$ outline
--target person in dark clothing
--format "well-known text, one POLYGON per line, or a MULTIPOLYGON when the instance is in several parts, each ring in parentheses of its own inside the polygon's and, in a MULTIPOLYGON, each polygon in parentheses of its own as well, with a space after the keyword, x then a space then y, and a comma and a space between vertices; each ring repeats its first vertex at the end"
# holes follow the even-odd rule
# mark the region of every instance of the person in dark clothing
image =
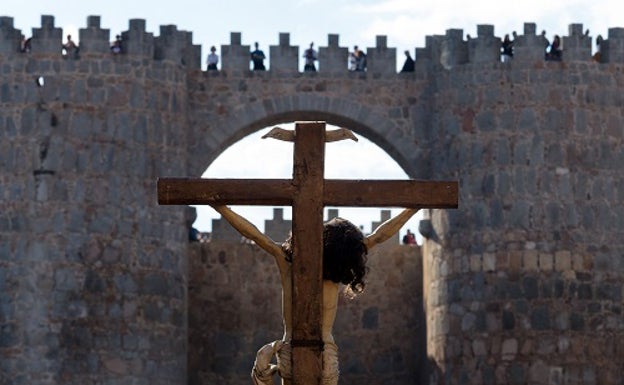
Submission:
POLYGON ((415 63, 411 56, 409 51, 407 50, 404 52, 406 57, 405 61, 401 70, 401 72, 414 72, 415 67, 415 63))
POLYGON ((303 56, 305 60, 304 69, 305 72, 311 71, 312 72, 316 71, 315 63, 318 59, 316 50, 313 47, 313 43, 310 43, 310 48, 306 49, 303 56))
POLYGON ((561 61, 562 57, 562 51, 560 39, 559 35, 554 35, 553 41, 551 45, 550 44, 550 49, 547 55, 547 60, 552 61, 561 61))
POLYGON ((264 52, 258 48, 259 45, 256 41, 255 46, 255 50, 251 52, 251 60, 253 63, 253 70, 256 71, 263 71, 265 70, 264 61, 265 57, 266 59, 264 52))
POLYGON ((512 42, 508 34, 506 34, 501 44, 501 58, 503 62, 507 62, 513 58, 513 40, 512 42))

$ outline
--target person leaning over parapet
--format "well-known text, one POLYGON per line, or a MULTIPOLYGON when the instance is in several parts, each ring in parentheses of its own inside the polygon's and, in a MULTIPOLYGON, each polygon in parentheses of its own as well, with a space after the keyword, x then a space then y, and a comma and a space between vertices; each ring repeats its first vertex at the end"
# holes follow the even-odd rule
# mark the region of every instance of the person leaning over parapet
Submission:
POLYGON ((24 53, 29 53, 31 50, 31 38, 26 39, 25 35, 21 35, 22 39, 21 44, 20 51, 24 53))
POLYGON ((264 71, 265 67, 263 62, 265 58, 265 55, 263 51, 258 48, 259 45, 257 41, 255 44, 255 50, 251 52, 251 60, 253 63, 253 70, 256 71, 261 70, 259 71, 264 71))
POLYGON ((562 50, 559 35, 554 35, 553 41, 551 45, 550 44, 550 49, 546 57, 546 60, 553 61, 561 61, 562 57, 562 50))
POLYGON ((501 58, 502 62, 506 62, 510 61, 513 57, 513 41, 510 39, 509 34, 505 34, 504 38, 501 44, 501 58))
POLYGON ((405 61, 402 68, 400 72, 414 72, 415 68, 415 63, 411 56, 409 51, 405 49, 404 53, 406 57, 405 61))
POLYGON ((310 48, 306 49, 303 56, 305 60, 304 71, 308 72, 309 71, 316 71, 315 63, 318 59, 316 50, 314 50, 313 46, 314 42, 310 43, 310 48))
POLYGON ((216 49, 213 45, 210 49, 210 53, 207 57, 207 70, 217 70, 217 65, 219 61, 219 57, 216 53, 216 49))
POLYGON ((601 44, 603 40, 603 37, 600 35, 599 34, 596 38, 596 50, 593 56, 592 57, 593 61, 598 62, 598 63, 601 62, 601 44))

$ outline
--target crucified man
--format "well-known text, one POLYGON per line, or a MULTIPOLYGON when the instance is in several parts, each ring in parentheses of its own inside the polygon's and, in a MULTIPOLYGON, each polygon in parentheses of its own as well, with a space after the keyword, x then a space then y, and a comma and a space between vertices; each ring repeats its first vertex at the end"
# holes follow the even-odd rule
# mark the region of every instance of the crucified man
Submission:
MULTIPOLYGON (((366 237, 357 226, 342 218, 335 218, 325 223, 323 231, 323 270, 322 317, 321 324, 323 348, 322 359, 322 384, 327 385, 337 385, 339 373, 338 362, 338 349, 334 341, 332 330, 336 315, 340 284, 344 285, 344 294, 351 297, 363 291, 365 285, 364 278, 367 271, 366 258, 368 251, 392 237, 419 209, 406 209, 398 215, 384 222, 366 237)), ((280 272, 282 291, 282 310, 284 334, 281 339, 265 345, 258 351, 251 375, 255 385, 272 385, 273 374, 278 373, 284 385, 290 384, 292 378, 291 355, 292 323, 292 296, 291 261, 298 256, 293 256, 292 237, 280 244, 261 232, 256 226, 224 205, 213 205, 214 209, 238 231, 273 256, 280 272), (276 356, 276 364, 271 363, 273 356, 276 356)))

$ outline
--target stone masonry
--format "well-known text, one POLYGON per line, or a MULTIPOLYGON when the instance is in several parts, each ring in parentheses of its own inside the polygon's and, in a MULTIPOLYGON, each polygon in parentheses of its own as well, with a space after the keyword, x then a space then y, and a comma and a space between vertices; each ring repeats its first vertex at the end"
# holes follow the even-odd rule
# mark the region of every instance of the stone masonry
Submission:
MULTIPOLYGON (((204 244, 195 243, 189 249, 189 323, 188 384, 193 385, 226 384, 251 384, 250 374, 257 350, 265 344, 281 338, 283 331, 281 315, 281 291, 277 268, 272 257, 254 245, 218 241, 204 244)), ((424 317, 422 305, 422 268, 419 248, 386 242, 368 256, 370 270, 366 291, 352 300, 341 296, 334 332, 339 349, 341 364, 340 384, 395 383, 412 383, 423 374, 426 363, 425 345, 419 342, 425 338, 424 317)))
MULTIPOLYGON (((51 16, 42 16, 40 28, 33 28, 30 53, 20 53, 21 34, 9 16, 0 18, 0 384, 196 384, 218 378, 247 380, 249 356, 268 338, 274 338, 275 318, 230 330, 229 318, 253 313, 270 303, 256 293, 244 274, 248 268, 263 286, 258 292, 275 296, 271 274, 252 245, 189 244, 186 208, 156 205, 156 178, 168 176, 199 176, 226 147, 262 127, 300 120, 321 120, 351 129, 382 147, 413 179, 460 180, 460 209, 428 211, 420 228, 423 235, 422 260, 398 259, 421 271, 413 274, 392 259, 376 282, 384 284, 389 302, 358 308, 345 303, 339 324, 344 383, 449 384, 624 384, 624 175, 620 169, 624 161, 624 28, 611 28, 601 45, 600 61, 591 60, 592 37, 585 35, 581 24, 572 24, 562 37, 563 61, 544 61, 544 42, 531 22, 516 37, 513 61, 500 62, 500 41, 491 25, 479 25, 477 36, 466 40, 461 30, 449 29, 445 35, 427 36, 425 47, 415 49, 416 71, 396 74, 396 48, 387 47, 385 36, 378 36, 375 47, 367 47, 368 71, 347 72, 345 51, 336 35, 328 35, 328 45, 319 47, 319 72, 301 73, 298 67, 301 51, 284 33, 270 50, 269 71, 249 72, 249 50, 239 33, 232 33, 230 44, 221 45, 222 69, 208 72, 201 70, 201 47, 192 44, 191 33, 162 25, 159 37, 145 30, 145 20, 130 20, 120 55, 109 52, 110 34, 93 15, 81 31, 79 56, 64 57, 61 52, 62 34, 51 16), (229 366, 226 361, 230 341, 241 341, 245 363, 229 366), (410 333, 388 340, 386 334, 407 324, 410 333), (194 319, 202 308, 212 310, 200 326, 194 319), (422 291, 404 283, 419 281, 422 276, 422 291), (370 350, 373 358, 360 359, 357 353, 370 350), (220 305, 241 308, 218 312, 220 305), (409 322, 397 315, 412 314, 409 322), (406 370, 413 362, 418 373, 406 370)), ((379 287, 369 299, 381 301, 379 287)))

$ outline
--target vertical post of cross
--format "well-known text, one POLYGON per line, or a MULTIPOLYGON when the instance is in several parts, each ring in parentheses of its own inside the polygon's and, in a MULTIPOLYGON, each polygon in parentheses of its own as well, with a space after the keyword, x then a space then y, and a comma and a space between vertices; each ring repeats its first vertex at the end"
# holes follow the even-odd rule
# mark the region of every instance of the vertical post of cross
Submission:
POLYGON ((322 334, 321 326, 323 290, 322 279, 323 223, 324 167, 325 129, 324 122, 296 123, 295 133, 293 183, 296 190, 293 201, 293 229, 294 249, 292 267, 292 320, 293 330, 292 349, 293 381, 294 385, 320 384, 322 368, 322 334))

